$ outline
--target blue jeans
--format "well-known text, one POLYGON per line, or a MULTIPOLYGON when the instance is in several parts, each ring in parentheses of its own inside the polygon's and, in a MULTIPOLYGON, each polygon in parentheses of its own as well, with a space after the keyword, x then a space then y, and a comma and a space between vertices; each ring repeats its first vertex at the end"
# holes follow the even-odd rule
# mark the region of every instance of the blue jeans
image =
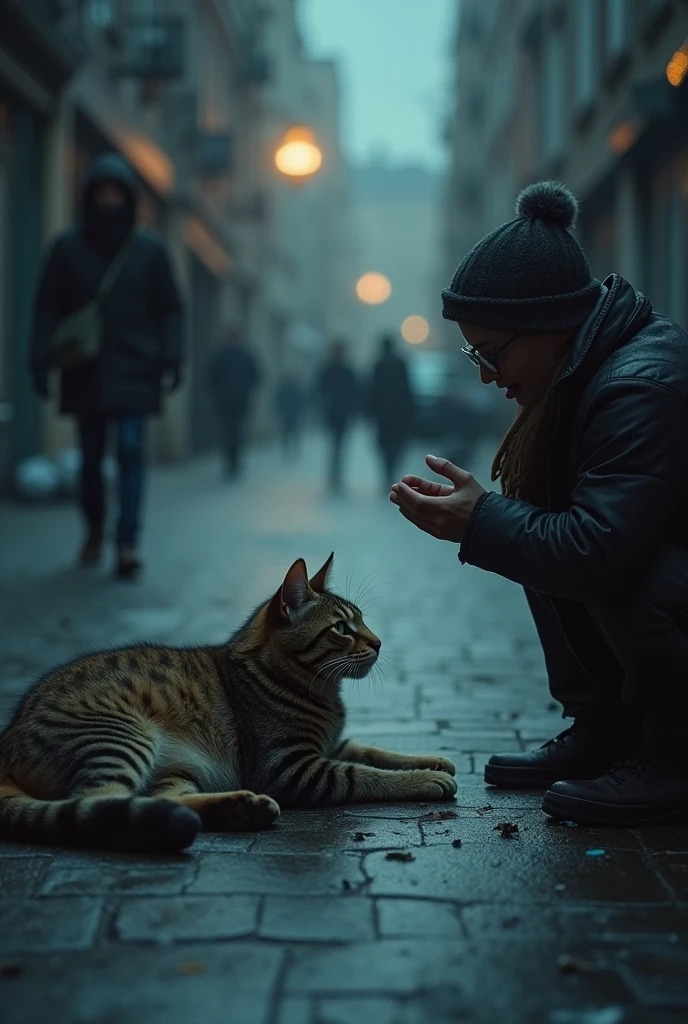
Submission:
POLYGON ((120 514, 117 532, 117 546, 135 546, 139 530, 139 520, 144 478, 144 416, 107 417, 99 413, 77 417, 82 455, 81 504, 89 528, 96 531, 102 530, 105 516, 105 497, 101 467, 106 447, 108 428, 111 423, 115 426, 117 441, 117 458, 119 466, 119 492, 120 514))

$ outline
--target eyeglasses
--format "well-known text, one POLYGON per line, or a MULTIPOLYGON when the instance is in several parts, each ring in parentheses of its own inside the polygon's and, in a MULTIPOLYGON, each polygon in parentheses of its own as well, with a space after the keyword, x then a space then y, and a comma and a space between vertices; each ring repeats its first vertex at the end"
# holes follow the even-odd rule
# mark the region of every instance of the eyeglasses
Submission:
POLYGON ((522 332, 518 332, 511 337, 499 348, 488 357, 480 352, 474 347, 467 344, 462 347, 461 351, 475 366, 479 367, 483 366, 495 375, 499 375, 500 371, 495 361, 495 357, 506 350, 517 338, 521 336, 522 332))

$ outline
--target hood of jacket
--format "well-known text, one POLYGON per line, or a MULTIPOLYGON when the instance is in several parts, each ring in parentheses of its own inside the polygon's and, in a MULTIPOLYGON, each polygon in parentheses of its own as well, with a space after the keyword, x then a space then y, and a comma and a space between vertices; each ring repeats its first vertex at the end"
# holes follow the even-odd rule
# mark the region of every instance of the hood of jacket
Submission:
POLYGON ((84 231, 88 238, 100 247, 116 250, 126 241, 135 225, 137 204, 136 185, 136 177, 130 165, 117 153, 105 153, 94 160, 86 179, 82 199, 82 221, 84 231), (104 208, 98 205, 95 199, 95 191, 98 185, 106 181, 115 182, 124 188, 126 199, 124 206, 116 208, 104 208))

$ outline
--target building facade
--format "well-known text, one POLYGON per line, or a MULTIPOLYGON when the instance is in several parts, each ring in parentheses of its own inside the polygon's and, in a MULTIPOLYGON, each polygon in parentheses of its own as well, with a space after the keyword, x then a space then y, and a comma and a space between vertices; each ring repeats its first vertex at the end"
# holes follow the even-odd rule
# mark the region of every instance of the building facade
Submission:
MULTIPOLYGON (((204 449, 212 442, 213 425, 203 384, 203 367, 226 325, 237 323, 257 352, 264 371, 266 394, 293 342, 310 330, 319 338, 336 329, 343 314, 339 275, 328 261, 333 242, 346 218, 346 171, 337 138, 338 91, 334 70, 309 59, 300 42, 295 0, 112 0, 5 0, 0 48, 0 474, 6 479, 18 461, 37 452, 55 452, 72 444, 71 427, 33 397, 26 367, 34 291, 45 249, 55 233, 78 218, 79 197, 90 161, 101 152, 114 148, 129 160, 140 179, 140 217, 166 240, 185 300, 187 332, 185 382, 156 423, 154 446, 157 458, 176 459, 204 449), (279 178, 273 155, 283 135, 295 122, 309 125, 327 141, 323 173, 298 188, 279 178)), ((254 436, 267 436, 271 429, 267 401, 259 404, 253 428, 254 436)))
POLYGON ((681 0, 462 0, 460 21, 455 43, 455 103, 448 131, 452 167, 445 191, 447 264, 455 264, 482 235, 513 215, 515 196, 524 185, 541 178, 557 178, 572 188, 581 201, 581 218, 577 231, 597 278, 618 271, 649 296, 657 307, 688 327, 688 79, 688 3, 681 0))

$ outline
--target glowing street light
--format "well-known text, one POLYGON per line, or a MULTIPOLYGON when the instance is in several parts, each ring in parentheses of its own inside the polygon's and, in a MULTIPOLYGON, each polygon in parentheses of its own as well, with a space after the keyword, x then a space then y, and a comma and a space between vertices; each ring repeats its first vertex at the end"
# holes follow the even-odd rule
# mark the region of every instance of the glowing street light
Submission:
POLYGON ((679 87, 683 82, 688 72, 688 39, 680 49, 675 52, 669 61, 666 68, 666 77, 670 84, 675 87, 679 87))
POLYGON ((275 164, 278 170, 285 175, 292 178, 306 178, 318 171, 322 163, 322 153, 316 143, 313 133, 307 127, 299 126, 288 130, 275 154, 275 164))
POLYGON ((372 305, 376 305, 384 303, 391 296, 392 288, 390 281, 384 274, 377 272, 369 272, 362 275, 356 283, 356 293, 359 300, 365 304, 372 305))
POLYGON ((412 315, 405 318, 401 325, 401 333, 403 338, 410 344, 416 345, 422 343, 428 338, 430 331, 429 323, 425 318, 419 315, 412 315))

